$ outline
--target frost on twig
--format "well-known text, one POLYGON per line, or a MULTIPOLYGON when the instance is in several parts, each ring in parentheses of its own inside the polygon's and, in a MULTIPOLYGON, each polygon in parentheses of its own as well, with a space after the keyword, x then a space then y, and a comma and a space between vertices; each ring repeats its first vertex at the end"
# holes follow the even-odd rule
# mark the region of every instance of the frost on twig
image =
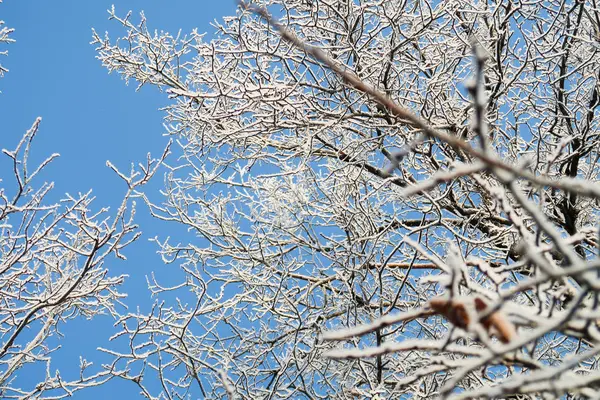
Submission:
MULTIPOLYGON (((10 43, 15 41, 10 36, 14 31, 14 29, 6 27, 4 21, 0 20, 0 45, 10 43)), ((0 78, 2 78, 7 71, 9 70, 0 63, 0 78)), ((8 54, 9 53, 5 50, 0 50, 0 57, 8 54)))

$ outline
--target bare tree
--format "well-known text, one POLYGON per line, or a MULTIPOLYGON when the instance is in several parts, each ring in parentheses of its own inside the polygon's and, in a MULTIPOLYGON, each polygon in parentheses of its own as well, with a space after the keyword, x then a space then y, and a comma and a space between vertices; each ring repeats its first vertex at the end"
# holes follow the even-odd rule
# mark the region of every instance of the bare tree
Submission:
MULTIPOLYGON (((125 295, 118 291, 126 276, 109 272, 108 266, 118 258, 125 259, 122 251, 142 234, 133 221, 135 204, 132 200, 136 192, 156 171, 166 154, 159 160, 150 159, 140 172, 131 171, 130 176, 119 172, 111 163, 107 164, 128 184, 120 207, 112 213, 108 208, 94 208, 92 192, 74 195, 68 195, 56 202, 49 200, 54 184, 45 182, 38 185, 39 175, 59 154, 52 154, 38 165, 32 167, 30 160, 31 147, 42 120, 38 118, 13 150, 2 149, 3 156, 9 157, 11 168, 3 176, 7 181, 0 180, 0 398, 5 399, 65 398, 82 389, 105 383, 113 377, 114 372, 98 369, 91 373, 92 363, 83 359, 62 377, 50 362, 57 348, 52 345, 62 335, 59 329, 65 322, 78 318, 90 319, 103 314, 118 315, 116 310, 125 295), (29 373, 32 364, 42 364, 46 372, 37 377, 29 373)), ((0 27, 0 42, 9 43, 11 30, 0 27)), ((0 75, 7 70, 0 67, 0 75)))
POLYGON ((147 398, 397 398, 405 394, 409 398, 598 398, 600 389, 598 279, 599 124, 600 12, 595 1, 497 1, 263 0, 260 8, 244 5, 237 14, 215 23, 215 38, 208 41, 195 31, 185 36, 149 31, 143 13, 138 23, 109 11, 127 33, 116 41, 93 33, 99 59, 107 68, 140 85, 152 84, 174 99, 165 110, 168 133, 178 138, 181 160, 169 169, 161 202, 144 196, 155 218, 185 225, 190 233, 189 243, 175 244, 164 238, 156 240, 166 263, 180 267, 186 278, 169 288, 150 278, 148 287, 158 298, 152 314, 123 314, 121 337, 129 339, 129 351, 106 350, 116 357, 109 369, 138 385, 147 398))

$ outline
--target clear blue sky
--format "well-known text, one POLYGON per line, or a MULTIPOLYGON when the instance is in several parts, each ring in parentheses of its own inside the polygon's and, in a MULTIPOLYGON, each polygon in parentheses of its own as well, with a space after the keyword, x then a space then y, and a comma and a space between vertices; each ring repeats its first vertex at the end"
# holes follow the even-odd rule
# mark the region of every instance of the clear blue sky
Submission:
MULTIPOLYGON (((119 14, 124 15, 128 10, 145 11, 149 27, 174 33, 180 29, 186 33, 197 27, 199 32, 211 32, 210 21, 235 13, 235 0, 158 1, 106 0, 80 1, 5 0, 0 6, 0 19, 15 30, 13 37, 17 42, 4 47, 10 53, 0 61, 11 71, 0 81, 0 148, 13 148, 38 115, 44 118, 33 151, 33 160, 39 160, 56 151, 62 156, 52 164, 38 182, 51 179, 57 185, 52 198, 57 200, 64 193, 85 192, 92 188, 97 197, 96 206, 116 206, 125 189, 122 183, 105 165, 108 159, 125 171, 131 162, 143 161, 148 151, 158 157, 168 140, 163 135, 161 108, 168 102, 167 96, 149 86, 136 93, 134 84, 128 86, 115 74, 109 75, 95 58, 94 46, 90 45, 92 26, 100 33, 108 31, 113 38, 124 33, 117 24, 107 20, 107 9, 114 3, 119 14)), ((164 266, 156 253, 156 247, 146 239, 155 236, 177 235, 175 228, 158 223, 150 218, 143 206, 136 217, 145 235, 125 252, 130 260, 111 264, 115 275, 127 273, 130 277, 124 289, 130 295, 126 303, 134 310, 139 304, 144 310, 150 307, 152 301, 146 290, 145 276, 154 271, 164 274, 177 266, 164 266)), ((91 361, 102 362, 95 350, 98 346, 109 347, 107 338, 113 331, 111 319, 107 317, 92 321, 78 321, 61 328, 65 336, 59 343, 63 348, 53 357, 52 369, 61 368, 61 377, 74 379, 80 354, 91 361)), ((138 391, 132 383, 114 381, 105 387, 77 393, 76 399, 139 398, 138 391)), ((21 372, 16 382, 29 382, 35 370, 21 372)), ((162 184, 162 177, 158 176, 147 190, 157 192, 162 184)), ((8 164, 0 158, 0 177, 6 177, 8 164)))

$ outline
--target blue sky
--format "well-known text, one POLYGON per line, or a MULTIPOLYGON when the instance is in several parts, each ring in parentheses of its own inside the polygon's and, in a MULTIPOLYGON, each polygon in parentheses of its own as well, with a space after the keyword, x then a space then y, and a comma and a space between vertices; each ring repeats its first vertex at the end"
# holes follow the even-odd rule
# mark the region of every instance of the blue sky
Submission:
MULTIPOLYGON (((149 27, 174 33, 180 29, 186 33, 197 27, 199 32, 211 32, 210 21, 235 13, 235 0, 157 1, 113 0, 76 1, 6 0, 0 5, 0 19, 15 30, 13 37, 18 42, 2 47, 10 53, 0 61, 11 71, 0 81, 0 148, 13 148, 38 115, 44 118, 34 146, 32 158, 34 163, 55 152, 62 156, 49 166, 45 174, 39 177, 38 184, 44 181, 55 181, 53 200, 59 199, 63 193, 87 192, 91 188, 97 197, 96 207, 117 205, 125 191, 124 185, 106 165, 107 159, 125 171, 132 162, 144 161, 147 152, 159 157, 168 140, 163 134, 161 107, 167 104, 168 97, 150 86, 136 92, 134 82, 128 87, 116 74, 108 75, 95 56, 94 46, 90 45, 92 26, 100 33, 108 31, 113 38, 124 33, 116 23, 107 20, 107 9, 114 3, 118 14, 145 11, 149 27)), ((125 273, 131 275, 124 289, 130 295, 126 302, 130 308, 148 309, 153 302, 146 289, 146 277, 152 270, 164 275, 177 266, 164 266, 156 253, 156 246, 148 241, 148 237, 178 235, 175 227, 162 224, 150 218, 145 208, 141 205, 136 218, 145 235, 125 252, 130 260, 111 264, 115 276, 125 273)), ((107 317, 92 321, 77 321, 61 328, 65 336, 60 342, 62 349, 53 357, 52 369, 60 368, 63 378, 74 377, 81 354, 91 361, 102 362, 95 350, 98 346, 109 347, 107 338, 113 331, 111 318, 107 317)), ((118 398, 140 398, 137 388, 131 383, 114 381, 103 387, 77 393, 74 398, 89 399, 102 399, 118 393, 118 398)), ((147 190, 156 193, 162 185, 162 176, 157 176, 147 190)), ((16 381, 26 383, 36 371, 22 371, 16 381)), ((7 177, 9 164, 4 159, 0 159, 0 177, 7 177)))

